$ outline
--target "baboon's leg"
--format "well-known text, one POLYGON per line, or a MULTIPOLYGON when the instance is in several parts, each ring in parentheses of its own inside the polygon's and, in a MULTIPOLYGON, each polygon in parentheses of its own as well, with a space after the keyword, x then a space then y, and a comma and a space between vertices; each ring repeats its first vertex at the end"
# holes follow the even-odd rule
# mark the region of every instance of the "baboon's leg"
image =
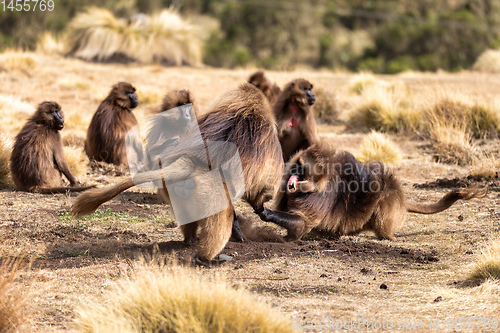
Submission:
POLYGON ((220 253, 227 243, 231 235, 234 215, 234 211, 231 206, 223 211, 199 221, 199 225, 201 229, 199 237, 198 251, 196 257, 197 262, 210 265, 211 261, 216 255, 220 253))
POLYGON ((291 241, 299 239, 306 233, 306 228, 304 220, 300 216, 287 213, 279 211, 272 210, 267 208, 263 208, 265 209, 259 215, 263 221, 270 222, 274 223, 284 228, 288 231, 286 238, 287 241, 291 241))
POLYGON ((231 237, 232 237, 237 241, 242 242, 246 241, 246 239, 241 229, 238 221, 236 215, 235 211, 234 214, 232 228, 232 233, 231 237))
POLYGON ((269 191, 265 190, 256 195, 258 196, 252 200, 247 200, 254 210, 255 213, 258 214, 262 213, 264 210, 264 203, 272 199, 272 195, 267 192, 269 191))
POLYGON ((406 210, 403 204, 399 198, 394 196, 381 201, 378 208, 376 212, 372 217, 373 221, 371 219, 373 230, 379 239, 385 239, 394 240, 394 232, 398 230, 402 223, 404 219, 406 214, 406 210))
POLYGON ((196 235, 198 227, 198 221, 196 221, 191 223, 185 224, 180 226, 181 231, 184 236, 184 243, 188 245, 194 245, 196 242, 196 235))

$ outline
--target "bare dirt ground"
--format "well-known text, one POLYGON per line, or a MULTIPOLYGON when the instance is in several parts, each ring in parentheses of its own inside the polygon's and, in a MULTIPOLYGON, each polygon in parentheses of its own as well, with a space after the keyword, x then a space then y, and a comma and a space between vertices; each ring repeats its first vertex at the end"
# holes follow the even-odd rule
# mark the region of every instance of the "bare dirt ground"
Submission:
MULTIPOLYGON (((467 282, 467 272, 487 242, 500 236, 499 179, 478 182, 467 178, 468 167, 435 163, 428 143, 416 137, 392 135, 403 151, 403 163, 396 171, 409 198, 418 201, 435 201, 451 188, 467 185, 490 185, 490 193, 486 199, 459 202, 443 213, 428 216, 409 214, 403 227, 397 232, 395 241, 379 241, 371 234, 345 237, 335 240, 312 234, 299 241, 287 243, 271 242, 228 243, 222 253, 233 257, 232 261, 216 268, 206 269, 206 274, 220 274, 236 285, 243 286, 290 317, 292 326, 323 332, 337 331, 326 326, 327 321, 357 323, 371 320, 376 330, 378 324, 414 331, 461 331, 452 320, 463 318, 500 318, 500 284, 491 282, 478 286, 467 282), (313 321, 324 321, 323 327, 311 325, 313 321)), ((12 256, 24 253, 35 260, 30 271, 22 275, 19 281, 32 295, 28 306, 32 319, 26 325, 28 331, 48 332, 71 330, 76 309, 81 305, 103 300, 102 294, 129 268, 125 259, 172 254, 179 258, 189 258, 195 250, 184 246, 168 206, 162 204, 152 191, 133 188, 100 207, 99 211, 87 219, 73 220, 68 214, 75 195, 40 195, 5 189, 0 191, 0 238, 5 240, 5 251, 12 256)), ((150 91, 144 102, 134 111, 141 121, 157 106, 164 91, 176 88, 189 88, 195 96, 200 110, 206 110, 215 97, 246 79, 252 70, 225 70, 91 64, 75 60, 39 56, 37 67, 29 73, 0 72, 1 94, 14 96, 34 106, 44 100, 58 100, 66 114, 68 126, 62 132, 84 133, 91 116, 112 85, 121 80, 131 81, 139 91, 150 91)), ((452 90, 489 99, 500 91, 500 76, 464 72, 456 74, 426 74, 412 73, 380 78, 403 81, 424 98, 431 98, 430 90, 452 90)), ((268 72, 269 76, 281 85, 296 77, 306 77, 317 87, 329 88, 337 96, 342 109, 349 109, 352 97, 347 88, 352 74, 303 71, 293 72, 268 72)), ((342 149, 356 151, 365 133, 344 131, 343 125, 320 127, 321 135, 342 149)), ((120 177, 92 172, 79 177, 83 182, 103 184, 116 182, 120 177)), ((13 138, 26 117, 11 126, 0 129, 13 138)), ((259 223, 244 203, 238 206, 241 213, 253 221, 259 223)), ((492 151, 499 151, 500 139, 489 142, 492 151)), ((347 326, 351 331, 367 331, 366 326, 347 326)), ((482 326, 469 331, 489 331, 482 326)), ((281 232, 277 227, 269 226, 276 232, 281 232)))

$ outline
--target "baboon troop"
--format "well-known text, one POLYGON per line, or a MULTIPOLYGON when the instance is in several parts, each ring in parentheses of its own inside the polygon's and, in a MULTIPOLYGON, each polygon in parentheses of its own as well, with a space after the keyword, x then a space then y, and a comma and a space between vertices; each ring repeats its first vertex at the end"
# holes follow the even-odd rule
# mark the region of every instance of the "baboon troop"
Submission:
POLYGON ((284 160, 288 161, 291 156, 298 151, 306 148, 318 141, 317 135, 316 122, 311 107, 315 102, 316 98, 312 92, 313 85, 305 79, 297 79, 292 81, 285 86, 273 108, 278 128, 278 133, 284 160))
POLYGON ((44 193, 56 193, 68 191, 82 191, 90 187, 79 187, 75 177, 71 172, 64 156, 61 136, 59 132, 64 126, 64 117, 60 106, 57 102, 47 101, 39 104, 37 110, 33 115, 25 124, 17 136, 16 136, 10 160, 10 166, 12 178, 17 189, 25 191, 44 193), (70 183, 70 187, 61 187, 62 183, 62 174, 67 178, 70 183))
MULTIPOLYGON (((142 137, 135 127, 138 123, 132 111, 139 103, 135 88, 130 83, 120 82, 114 85, 93 116, 88 128, 84 149, 90 159, 130 168, 130 176, 114 185, 91 189, 79 195, 72 206, 71 213, 76 218, 92 213, 103 203, 135 185, 153 182, 160 193, 173 208, 180 201, 189 203, 185 213, 173 210, 186 244, 196 246, 195 263, 209 266, 226 245, 231 236, 238 241, 246 241, 237 219, 234 204, 240 198, 246 201, 263 221, 275 223, 287 230, 286 241, 298 240, 313 229, 337 237, 371 231, 380 239, 392 239, 404 220, 407 212, 433 214, 445 210, 457 201, 486 197, 488 189, 472 189, 452 190, 435 203, 428 204, 416 203, 406 199, 401 185, 394 173, 380 162, 361 163, 349 152, 332 148, 319 138, 312 108, 316 100, 311 82, 301 78, 289 82, 281 89, 267 78, 262 70, 250 75, 248 82, 220 96, 207 112, 201 114, 193 107, 194 100, 189 90, 172 90, 165 95, 155 115, 150 118, 142 137), (126 139, 138 147, 138 167, 127 159, 126 139), (271 209, 263 205, 274 198, 271 209), (195 215, 188 211, 193 206, 198 207, 195 215)), ((65 126, 61 107, 55 102, 42 102, 16 137, 10 161, 12 177, 18 190, 45 193, 87 190, 92 186, 79 186, 64 157, 60 130, 65 126), (68 179, 70 187, 62 186, 62 174, 68 179)))
POLYGON ((137 120, 131 110, 139 105, 136 90, 130 83, 124 82, 120 82, 113 86, 108 96, 102 102, 93 116, 87 131, 87 137, 85 143, 85 152, 91 160, 102 161, 119 166, 128 166, 125 144, 125 137, 128 131, 137 124, 137 120))
POLYGON ((467 200, 484 197, 488 192, 487 188, 479 190, 452 190, 437 202, 432 204, 424 204, 407 201, 400 183, 391 170, 379 162, 362 164, 356 160, 354 156, 346 151, 334 150, 323 145, 314 145, 295 154, 288 163, 280 184, 280 189, 275 198, 274 210, 266 208, 260 215, 264 221, 272 222, 288 230, 286 240, 297 240, 313 229, 324 232, 336 237, 343 235, 355 235, 363 231, 373 231, 379 239, 393 239, 393 234, 402 225, 407 212, 426 214, 438 213, 448 208, 458 200, 467 200))
MULTIPOLYGON (((72 214, 76 217, 91 213, 102 203, 112 198, 126 189, 140 183, 160 179, 165 184, 171 184, 183 179, 196 179, 196 184, 198 200, 210 200, 208 206, 217 204, 228 200, 229 185, 226 181, 223 189, 218 190, 211 177, 204 177, 206 160, 213 171, 232 158, 235 150, 228 149, 228 145, 219 143, 230 143, 236 147, 240 159, 244 185, 243 199, 249 203, 256 212, 264 211, 263 204, 267 198, 267 194, 273 192, 279 182, 283 168, 281 149, 277 135, 274 116, 266 97, 257 88, 250 84, 243 84, 238 88, 223 95, 212 109, 198 118, 198 126, 192 126, 174 150, 162 170, 137 175, 134 179, 130 178, 112 186, 87 191, 78 197, 72 208, 72 214), (193 145, 198 132, 201 133, 202 142, 193 145)), ((198 229, 200 229, 198 247, 196 258, 199 263, 207 264, 224 248, 232 233, 235 216, 232 202, 222 211, 197 221, 180 226, 186 243, 191 244, 196 242, 198 229)), ((167 192, 166 185, 162 191, 167 192)))

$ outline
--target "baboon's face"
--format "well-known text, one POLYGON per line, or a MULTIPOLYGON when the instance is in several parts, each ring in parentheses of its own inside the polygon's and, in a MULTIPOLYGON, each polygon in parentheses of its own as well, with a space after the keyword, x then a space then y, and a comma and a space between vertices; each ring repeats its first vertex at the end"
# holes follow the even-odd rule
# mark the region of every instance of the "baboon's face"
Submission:
POLYGON ((58 103, 54 102, 44 102, 39 105, 37 112, 38 111, 36 122, 45 124, 48 127, 57 131, 63 129, 64 125, 64 117, 61 108, 58 103))
POLYGON ((316 99, 315 95, 312 93, 313 85, 309 81, 302 79, 296 79, 289 84, 285 89, 290 91, 290 98, 293 104, 304 108, 308 106, 312 106, 315 103, 316 99))
MULTIPOLYGON (((319 156, 315 156, 314 152, 309 149, 299 152, 294 156, 292 157, 289 163, 289 168, 287 184, 287 193, 300 192, 305 192, 302 185, 306 183, 310 184, 314 184, 325 181, 327 177, 325 170, 324 161, 319 156)), ((307 191, 309 191, 311 187, 307 186, 307 191)))
POLYGON ((137 107, 138 103, 138 98, 136 93, 136 89, 130 83, 124 82, 120 82, 113 87, 111 94, 114 99, 118 105, 124 108, 131 109, 137 107))

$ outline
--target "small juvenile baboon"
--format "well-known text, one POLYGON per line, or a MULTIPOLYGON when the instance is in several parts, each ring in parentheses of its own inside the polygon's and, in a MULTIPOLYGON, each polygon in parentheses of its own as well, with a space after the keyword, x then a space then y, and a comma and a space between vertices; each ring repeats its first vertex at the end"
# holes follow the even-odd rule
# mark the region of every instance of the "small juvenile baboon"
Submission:
POLYGON ((272 107, 277 100, 282 90, 274 83, 273 83, 265 76, 264 71, 260 70, 251 75, 247 82, 252 84, 262 91, 269 101, 272 107))
POLYGON ((16 137, 10 160, 10 167, 13 180, 18 190, 42 193, 59 193, 69 191, 83 191, 90 187, 79 187, 77 182, 74 176, 71 172, 63 154, 63 146, 61 136, 59 132, 64 126, 64 117, 60 106, 55 102, 46 101, 41 103, 34 114, 26 123, 16 137), (71 187, 61 187, 62 183, 61 173, 69 180, 71 187))
POLYGON ((423 204, 406 201, 403 190, 395 175, 380 162, 360 164, 353 155, 345 151, 338 151, 325 147, 315 145, 294 155, 288 164, 281 182, 280 189, 275 199, 275 211, 267 208, 260 214, 263 220, 276 223, 288 230, 287 240, 297 240, 313 229, 336 236, 357 234, 363 231, 373 231, 379 239, 393 239, 393 234, 402 225, 407 212, 426 214, 438 213, 448 208, 458 200, 466 200, 485 197, 489 189, 474 190, 468 189, 452 190, 437 202, 432 204, 423 204))
POLYGON ((283 154, 284 162, 288 161, 290 157, 298 151, 304 149, 317 142, 317 135, 316 122, 311 107, 317 99, 311 91, 313 87, 307 80, 301 79, 296 79, 287 84, 274 105, 273 110, 275 115, 278 128, 278 134, 283 154))
MULTIPOLYGON (((194 180, 193 184, 196 188, 195 199, 206 202, 207 210, 221 202, 228 202, 229 186, 226 178, 223 188, 214 183, 212 178, 206 176, 207 172, 215 169, 232 159, 236 150, 241 164, 241 172, 244 184, 243 198, 259 213, 264 209, 263 205, 269 191, 273 191, 279 182, 283 169, 283 162, 273 114, 266 97, 253 85, 246 83, 222 96, 210 111, 199 117, 198 124, 191 125, 186 134, 164 162, 161 170, 146 172, 127 179, 115 185, 88 191, 78 197, 72 208, 72 216, 79 217, 91 213, 101 204, 111 199, 123 191, 135 185, 159 179, 163 182, 165 191, 166 184, 172 184, 185 179, 194 180), (201 134, 201 142, 195 139, 201 134), (232 146, 236 147, 232 151, 228 148, 232 146)), ((209 263, 225 246, 231 235, 235 215, 234 208, 229 200, 229 206, 224 210, 192 223, 180 225, 186 243, 191 244, 196 241, 197 230, 200 229, 198 249, 196 258, 199 263, 209 263)))
POLYGON ((128 131, 137 124, 137 120, 131 110, 138 106, 138 99, 136 94, 136 90, 131 84, 124 82, 119 82, 114 86, 108 95, 99 106, 92 119, 87 132, 87 136, 85 144, 85 150, 90 159, 98 161, 102 161, 120 166, 128 166, 125 145, 125 137, 128 131))

